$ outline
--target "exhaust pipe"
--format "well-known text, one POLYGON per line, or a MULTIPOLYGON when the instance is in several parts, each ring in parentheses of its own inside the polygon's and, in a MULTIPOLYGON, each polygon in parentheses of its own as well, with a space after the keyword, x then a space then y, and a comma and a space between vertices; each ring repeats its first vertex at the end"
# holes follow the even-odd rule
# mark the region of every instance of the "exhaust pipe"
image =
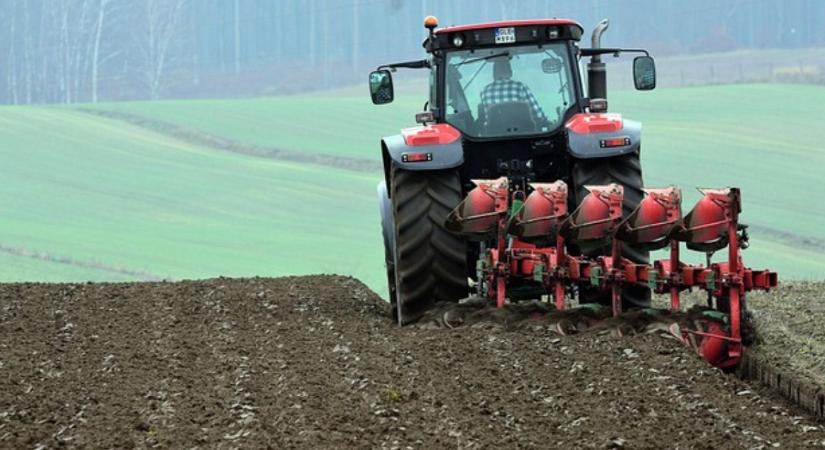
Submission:
MULTIPOLYGON (((606 66, 601 60, 601 55, 593 55, 590 62, 587 66, 588 76, 588 94, 591 100, 596 99, 601 99, 605 101, 596 103, 598 104, 603 103, 603 107, 593 110, 595 105, 591 104, 591 112, 606 112, 607 108, 607 95, 606 66)), ((592 35, 592 48, 596 49, 601 48, 601 40, 602 34, 606 31, 609 26, 609 19, 603 19, 594 29, 592 35)))

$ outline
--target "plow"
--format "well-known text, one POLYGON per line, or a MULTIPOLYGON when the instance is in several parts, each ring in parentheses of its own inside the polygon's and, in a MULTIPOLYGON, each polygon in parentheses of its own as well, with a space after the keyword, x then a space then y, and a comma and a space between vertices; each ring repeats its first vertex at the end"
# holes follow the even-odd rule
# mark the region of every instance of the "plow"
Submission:
MULTIPOLYGON (((494 180, 475 180, 476 187, 450 214, 446 222, 447 229, 476 240, 496 242, 496 246, 487 250, 477 265, 480 295, 502 308, 521 296, 529 299, 537 294, 551 296, 553 308, 559 312, 568 308, 567 293, 580 286, 610 292, 610 315, 616 319, 623 313, 621 291, 624 286, 644 284, 656 293, 669 295, 671 312, 681 311, 680 292, 698 288, 707 292, 708 306, 694 321, 694 329, 677 327, 675 335, 698 350, 707 361, 720 368, 736 367, 742 356, 742 322, 746 305, 746 292, 756 289, 767 290, 777 286, 777 274, 768 270, 753 270, 744 266, 740 250, 747 245, 746 226, 739 224, 741 200, 738 188, 699 189, 703 196, 691 211, 683 218, 680 188, 644 189, 645 197, 627 218, 622 215, 623 187, 617 184, 587 187, 589 193, 573 212, 567 210, 567 185, 563 182, 529 184, 530 194, 525 196, 525 186, 510 187, 507 177, 494 180), (669 258, 639 265, 621 256, 622 242, 642 246, 650 250, 669 249, 669 258), (691 250, 704 252, 710 262, 714 253, 727 248, 725 260, 704 265, 685 264, 679 259, 682 242, 691 250), (611 250, 610 255, 591 258, 569 255, 566 242, 575 242, 580 246, 608 244, 611 250)), ((602 308, 597 303, 577 306, 593 311, 602 308)))
POLYGON ((643 183, 641 157, 641 124, 608 111, 606 57, 634 54, 632 79, 637 90, 648 91, 656 88, 656 63, 644 48, 603 48, 600 38, 610 25, 606 18, 593 29, 589 48, 582 45, 583 26, 568 18, 504 21, 438 28, 437 18, 426 17, 425 59, 381 65, 369 75, 370 96, 375 105, 394 101, 393 73, 400 69, 427 70, 431 87, 423 111, 415 114, 417 125, 380 140, 385 177, 378 187, 389 296, 394 318, 401 326, 417 322, 440 305, 481 304, 512 311, 526 304, 537 305, 536 316, 566 317, 560 332, 576 332, 575 322, 617 321, 633 310, 637 318, 668 317, 670 334, 693 348, 712 365, 726 369, 738 366, 746 344, 747 292, 777 287, 777 273, 745 267, 741 253, 748 245, 747 227, 740 223, 741 194, 738 188, 700 189, 701 198, 686 215, 682 210, 682 192, 678 187, 648 188, 643 183), (678 324, 685 291, 705 291, 708 303, 690 311, 688 323, 678 324), (705 264, 686 263, 681 258, 683 250, 705 254, 705 264), (652 294, 669 297, 669 309, 652 309, 652 294), (659 251, 668 256, 651 262, 650 251, 659 251))

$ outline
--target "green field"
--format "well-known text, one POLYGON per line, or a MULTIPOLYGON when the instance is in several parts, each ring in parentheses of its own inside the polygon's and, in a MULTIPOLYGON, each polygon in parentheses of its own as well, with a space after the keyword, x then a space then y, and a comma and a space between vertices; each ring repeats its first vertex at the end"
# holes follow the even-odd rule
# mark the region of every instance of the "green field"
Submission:
MULTIPOLYGON (((64 262, 0 253, 0 280, 116 280, 152 277, 187 278, 252 275, 264 276, 334 272, 354 275, 383 292, 382 253, 374 188, 381 174, 355 172, 221 152, 184 142, 154 131, 63 107, 4 107, 0 109, 0 130, 3 184, 0 193, 0 245, 50 255, 64 262)), ((825 128, 818 123, 825 114, 825 87, 782 85, 737 85, 658 90, 650 93, 612 92, 611 109, 644 122, 643 159, 648 186, 678 184, 686 190, 686 210, 698 197, 693 186, 741 186, 744 199, 744 221, 753 225, 752 245, 745 255, 748 265, 777 269, 784 278, 823 278, 825 263, 822 244, 825 240, 825 207, 820 199, 825 190, 819 179, 825 167, 825 128)), ((412 115, 423 106, 423 97, 403 95, 391 106, 373 107, 362 88, 328 93, 277 98, 144 102, 101 104, 93 107, 144 116, 245 143, 291 150, 379 159, 378 138, 411 124, 412 115)))
MULTIPOLYGON (((374 285, 381 278, 382 256, 375 212, 375 175, 234 155, 200 148, 122 123, 60 108, 5 108, 0 111, 0 154, 7 163, 0 166, 3 182, 0 197, 0 244, 108 267, 148 273, 154 277, 195 278, 218 276, 273 275, 344 272, 359 274, 374 285)), ((0 261, 1 280, 91 280, 133 278, 108 271, 6 255, 0 261)))

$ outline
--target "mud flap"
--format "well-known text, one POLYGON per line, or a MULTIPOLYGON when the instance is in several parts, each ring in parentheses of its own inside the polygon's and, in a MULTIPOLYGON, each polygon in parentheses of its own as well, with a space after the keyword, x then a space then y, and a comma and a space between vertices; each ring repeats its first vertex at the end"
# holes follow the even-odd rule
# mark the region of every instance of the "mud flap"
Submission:
POLYGON ((392 205, 388 194, 388 190, 385 181, 381 181, 377 187, 383 240, 385 248, 385 262, 388 264, 394 264, 394 247, 393 236, 394 220, 392 212, 392 205))
POLYGON ((396 293, 395 266, 395 244, 393 236, 394 224, 394 220, 392 210, 392 205, 388 193, 387 185, 385 181, 381 181, 377 187, 383 241, 385 252, 385 266, 388 278, 388 299, 393 308, 392 312, 393 316, 397 321, 396 298, 395 291, 396 293))

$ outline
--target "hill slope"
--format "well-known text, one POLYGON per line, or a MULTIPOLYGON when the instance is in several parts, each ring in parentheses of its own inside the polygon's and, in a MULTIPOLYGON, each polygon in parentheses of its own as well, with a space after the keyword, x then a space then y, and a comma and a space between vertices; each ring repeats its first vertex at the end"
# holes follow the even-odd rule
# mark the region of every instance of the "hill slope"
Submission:
MULTIPOLYGON (((379 292, 385 292, 375 192, 380 172, 342 170, 315 164, 303 164, 215 150, 150 129, 68 108, 48 107, 0 107, 0 157, 12 163, 0 165, 0 281, 25 280, 75 281, 298 274, 332 272, 357 276, 379 292)), ((643 158, 648 186, 678 184, 686 190, 686 210, 698 197, 691 187, 737 185, 744 190, 744 221, 752 225, 752 246, 745 255, 749 265, 777 269, 784 278, 821 278, 825 270, 825 206, 817 200, 825 190, 818 178, 825 161, 825 130, 817 123, 825 111, 825 89, 807 86, 743 85, 656 91, 652 93, 618 92, 611 95, 611 107, 645 123, 643 158)), ((171 123, 240 143, 377 160, 378 137, 410 124, 411 113, 420 107, 418 99, 407 95, 389 107, 374 107, 351 91, 288 98, 111 104, 94 106, 171 123)))
POLYGON ((0 263, 0 280, 109 280, 166 278, 198 278, 223 275, 271 275, 329 272, 356 274, 375 284, 384 277, 374 198, 375 175, 213 151, 123 123, 61 108, 4 108, 0 110, 0 158, 14 163, 0 165, 0 263))
MULTIPOLYGON (((648 93, 618 91, 610 94, 611 109, 644 123, 643 163, 649 187, 676 184, 684 189, 686 210, 699 198, 695 186, 739 186, 744 191, 744 221, 752 226, 753 245, 746 256, 750 265, 780 270, 785 278, 820 278, 825 271, 825 230, 818 224, 825 223, 825 205, 815 200, 825 190, 819 182, 819 173, 825 165, 825 129, 818 123, 825 113, 825 88, 814 86, 776 85, 729 85, 658 90, 648 93)), ((354 88, 337 92, 278 98, 124 103, 100 105, 96 108, 145 116, 249 144, 269 146, 290 150, 378 159, 378 138, 411 125, 412 114, 423 105, 423 97, 402 95, 392 105, 380 107, 371 105, 365 92, 354 88)))

